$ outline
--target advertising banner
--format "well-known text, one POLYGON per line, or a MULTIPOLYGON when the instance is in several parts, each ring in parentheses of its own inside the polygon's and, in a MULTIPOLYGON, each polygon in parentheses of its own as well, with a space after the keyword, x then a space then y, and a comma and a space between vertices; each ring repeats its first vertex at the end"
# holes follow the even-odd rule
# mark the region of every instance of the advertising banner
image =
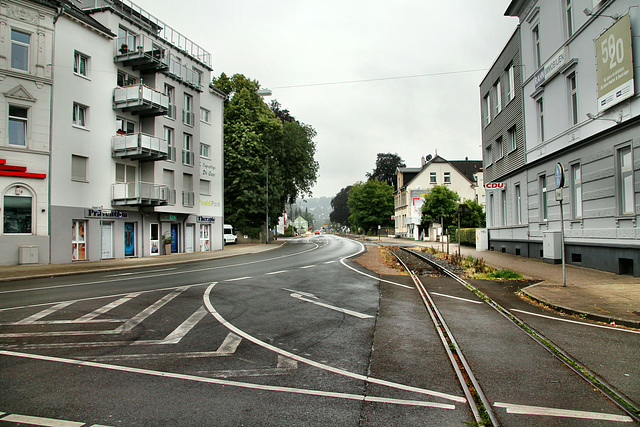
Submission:
POLYGON ((599 113, 629 98, 634 95, 633 52, 632 48, 631 25, 629 13, 621 18, 598 38, 595 42, 597 61, 598 107, 599 113))

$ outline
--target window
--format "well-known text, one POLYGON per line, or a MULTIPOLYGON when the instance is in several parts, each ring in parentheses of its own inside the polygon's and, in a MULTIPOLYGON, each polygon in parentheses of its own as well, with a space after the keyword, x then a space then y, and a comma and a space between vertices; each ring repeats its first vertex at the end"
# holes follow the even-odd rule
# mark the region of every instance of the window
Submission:
POLYGON ((131 184, 136 182, 136 167, 131 165, 127 165, 116 163, 116 183, 127 183, 131 184))
POLYGON ((571 117, 571 124, 575 126, 578 122, 578 110, 577 89, 577 85, 575 72, 568 77, 568 83, 570 103, 571 117))
POLYGON ((165 93, 165 94, 168 98, 168 104, 169 106, 168 111, 166 116, 172 119, 176 119, 175 93, 175 88, 167 84, 164 85, 165 93))
POLYGON ((11 68, 27 71, 29 70, 29 56, 30 38, 30 34, 11 29, 11 68))
POLYGON ((507 71, 507 102, 508 102, 515 98, 515 68, 513 64, 510 64, 510 65, 507 71))
POLYGON ((539 178, 539 195, 540 199, 539 202, 539 206, 540 212, 539 221, 548 221, 548 210, 547 189, 546 176, 542 174, 539 178))
POLYGON ((169 190, 169 199, 168 204, 172 206, 176 204, 176 197, 174 177, 174 171, 167 169, 163 169, 163 184, 167 186, 169 190))
POLYGON ((206 144, 202 143, 200 145, 200 157, 207 158, 209 158, 210 146, 206 144))
POLYGON ((168 155, 167 160, 170 161, 175 161, 176 159, 176 149, 174 143, 174 129, 168 127, 164 127, 164 138, 167 142, 168 146, 168 155))
POLYGON ((495 113, 496 117, 501 111, 502 107, 502 92, 500 80, 494 84, 496 98, 495 109, 495 113))
POLYGON ((87 169, 86 164, 87 166, 87 157, 80 156, 76 155, 72 155, 71 178, 74 181, 80 181, 87 182, 87 177, 86 173, 87 169))
POLYGON ((202 180, 201 178, 200 183, 200 194, 206 195, 210 195, 211 193, 211 182, 207 180, 202 180))
POLYGON ((435 172, 430 172, 430 184, 436 184, 437 182, 437 173, 435 172))
POLYGON ((504 155, 503 143, 503 139, 504 138, 500 137, 495 141, 496 148, 495 152, 497 157, 496 160, 501 159, 504 155))
POLYGON ((485 118, 484 123, 486 127, 491 121, 491 109, 490 94, 487 94, 484 98, 483 103, 483 107, 485 115, 485 118))
POLYGON ((72 260, 86 260, 86 239, 87 221, 83 220, 72 220, 72 260))
POLYGON ((193 179, 193 175, 189 174, 183 174, 183 190, 182 195, 183 193, 182 202, 184 207, 194 207, 193 179))
POLYGON ((87 112, 88 108, 79 104, 75 103, 73 105, 73 117, 72 121, 74 125, 82 127, 86 127, 87 123, 87 112))
POLYGON ((539 142, 545 141, 544 140, 544 106, 543 99, 541 96, 536 102, 536 107, 538 118, 537 116, 538 122, 538 136, 539 142))
POLYGON ((184 100, 183 119, 183 123, 187 125, 194 126, 194 119, 192 110, 193 106, 193 100, 192 96, 188 94, 184 94, 184 100))
POLYGON ((579 163, 571 165, 571 201, 572 219, 578 219, 582 218, 582 199, 581 176, 581 168, 579 163))
POLYGON ((13 106, 9 105, 9 129, 8 127, 9 144, 25 147, 26 143, 27 127, 28 109, 23 107, 13 106))
POLYGON ((487 145, 489 146, 485 147, 485 164, 488 166, 492 164, 493 163, 492 154, 492 149, 491 145, 487 145))
POLYGON ((540 36, 539 29, 538 25, 535 25, 532 30, 532 34, 534 53, 534 59, 536 68, 538 68, 542 66, 541 58, 540 45, 540 36))
POLYGON ((117 41, 119 48, 119 53, 124 54, 134 51, 137 45, 136 41, 137 35, 130 30, 119 26, 118 31, 118 37, 117 41))
POLYGON ((514 124, 514 126, 508 129, 507 132, 507 137, 508 151, 512 151, 516 150, 517 146, 517 140, 516 127, 514 124))
POLYGON ((502 190, 501 193, 501 224, 503 225, 507 225, 507 201, 506 190, 502 190))
POLYGON ((515 195, 515 220, 516 224, 522 224, 522 218, 521 214, 522 204, 521 193, 521 189, 519 184, 514 185, 515 195))
POLYGON ((450 184, 451 182, 451 173, 449 172, 444 172, 444 183, 446 184, 450 184))
POLYGON ((118 70, 117 75, 117 86, 121 87, 132 86, 137 84, 137 78, 124 72, 118 70))
POLYGON ((32 234, 32 206, 33 206, 31 193, 22 187, 11 187, 3 198, 3 234, 32 234))
POLYGON ((496 213, 496 210, 494 204, 494 195, 492 191, 489 196, 489 202, 488 207, 490 210, 490 215, 486 218, 490 219, 491 226, 495 226, 497 222, 496 221, 495 217, 496 213))
POLYGON ((192 135, 184 133, 183 136, 183 141, 182 160, 184 165, 188 165, 193 166, 194 164, 194 154, 192 150, 192 139, 193 139, 192 135))
POLYGON ((206 109, 202 108, 200 108, 200 119, 202 122, 209 123, 210 121, 210 111, 206 109))
POLYGON ((78 52, 74 52, 74 73, 81 76, 88 77, 88 57, 78 52))
POLYGON ((135 133, 135 122, 119 117, 117 119, 117 133, 120 134, 131 134, 135 133))
POLYGON ((568 37, 572 36, 574 32, 573 24, 572 7, 572 0, 565 0, 565 7, 566 17, 567 31, 568 37))
POLYGON ((617 150, 616 169, 616 175, 617 187, 616 195, 618 199, 618 213, 622 215, 634 214, 634 195, 633 164, 631 146, 626 146, 617 150))

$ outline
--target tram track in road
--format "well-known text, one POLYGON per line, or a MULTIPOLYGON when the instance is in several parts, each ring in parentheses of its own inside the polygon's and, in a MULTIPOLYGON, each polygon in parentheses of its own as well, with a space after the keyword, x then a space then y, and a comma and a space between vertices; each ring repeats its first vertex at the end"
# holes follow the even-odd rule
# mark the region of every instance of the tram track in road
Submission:
MULTIPOLYGON (((598 391, 629 416, 630 420, 640 423, 640 406, 564 350, 475 287, 460 277, 445 266, 432 260, 413 250, 399 247, 401 256, 396 253, 392 252, 410 275, 424 303, 435 326, 468 400, 477 423, 481 425, 500 425, 490 404, 482 390, 454 337, 437 307, 426 288, 415 271, 415 265, 421 262, 425 263, 442 275, 450 277, 473 293, 508 320, 570 369, 592 387, 598 391), (410 269, 407 264, 411 265, 410 269)), ((501 407, 497 402, 494 406, 501 407)))

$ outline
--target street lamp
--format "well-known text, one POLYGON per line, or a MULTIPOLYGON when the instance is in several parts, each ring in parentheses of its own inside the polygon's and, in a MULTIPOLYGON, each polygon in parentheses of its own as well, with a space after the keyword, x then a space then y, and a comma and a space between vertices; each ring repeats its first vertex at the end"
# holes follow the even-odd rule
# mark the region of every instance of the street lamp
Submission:
MULTIPOLYGON (((269 238, 269 191, 268 187, 269 171, 268 167, 269 159, 267 155, 266 162, 266 167, 267 165, 266 172, 266 219, 265 236, 266 234, 265 244, 268 244, 269 238)), ((272 96, 272 91, 267 88, 262 88, 257 91, 257 95, 263 98, 267 96, 272 96)))

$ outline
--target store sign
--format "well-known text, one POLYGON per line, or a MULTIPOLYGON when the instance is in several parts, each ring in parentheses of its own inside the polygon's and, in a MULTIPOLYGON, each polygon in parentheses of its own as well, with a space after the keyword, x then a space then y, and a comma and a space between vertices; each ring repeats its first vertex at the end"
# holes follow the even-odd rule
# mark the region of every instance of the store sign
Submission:
POLYGON ((534 80, 536 89, 540 87, 557 74, 563 66, 567 63, 568 57, 568 47, 564 47, 554 54, 535 75, 534 80))
POLYGON ((201 216, 197 216, 196 221, 199 223, 215 223, 215 218, 213 217, 201 216))
POLYGON ((633 57, 631 30, 631 23, 629 13, 621 18, 595 41, 597 64, 598 102, 598 112, 601 112, 633 96, 634 92, 634 80, 633 57))
POLYGON ((123 211, 111 210, 89 209, 85 209, 85 218, 128 218, 128 213, 123 211))
POLYGON ((488 190, 497 189, 502 189, 506 188, 506 183, 498 182, 493 182, 491 183, 486 183, 484 187, 488 190))
POLYGON ((160 221, 163 222, 170 222, 177 221, 177 215, 164 214, 160 214, 159 217, 160 221))

